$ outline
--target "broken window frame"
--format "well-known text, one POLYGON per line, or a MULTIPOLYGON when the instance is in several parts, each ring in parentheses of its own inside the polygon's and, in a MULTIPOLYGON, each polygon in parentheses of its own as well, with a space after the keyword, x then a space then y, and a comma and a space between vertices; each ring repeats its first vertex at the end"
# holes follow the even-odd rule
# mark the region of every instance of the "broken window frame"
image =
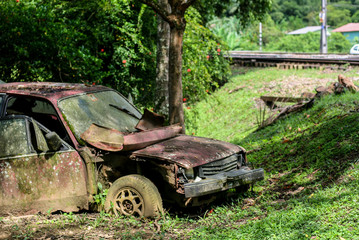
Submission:
MULTIPOLYGON (((18 213, 22 212, 26 213, 32 211, 45 213, 59 210, 67 212, 76 211, 83 209, 88 209, 88 199, 87 182, 85 164, 79 153, 63 140, 61 140, 62 145, 60 149, 55 151, 43 151, 39 152, 33 151, 27 154, 18 154, 4 157, 0 157, 0 169, 8 169, 0 175, 0 179, 5 181, 0 182, 0 190, 4 195, 0 196, 0 215, 9 212, 13 210, 18 213), (34 173, 38 171, 42 172, 41 177, 46 182, 41 182, 34 173), (61 176, 66 176, 65 185, 61 184, 61 176), (15 169, 21 169, 17 172, 15 169)), ((34 140, 31 129, 35 123, 43 136, 51 132, 37 121, 25 115, 15 115, 1 118, 0 121, 22 119, 25 124, 26 138, 32 145, 34 140)))
POLYGON ((21 98, 34 100, 34 101, 48 105, 51 109, 51 111, 47 112, 46 111, 38 112, 34 112, 34 114, 24 115, 30 117, 31 117, 38 122, 40 122, 35 118, 36 113, 39 114, 43 114, 49 116, 53 116, 57 118, 56 123, 57 121, 57 125, 56 129, 51 129, 47 126, 45 126, 45 128, 55 132, 66 142, 70 144, 73 144, 69 135, 61 119, 55 106, 48 100, 43 98, 39 98, 31 96, 13 95, 4 94, 2 95, 7 96, 7 98, 3 97, 3 108, 1 112, 3 117, 10 116, 20 116, 17 114, 9 114, 8 115, 7 110, 9 106, 9 102, 13 99, 21 98))
MULTIPOLYGON (((5 156, 0 156, 0 160, 3 159, 18 157, 37 154, 37 155, 46 154, 65 151, 74 150, 67 142, 61 139, 61 141, 62 145, 60 150, 56 151, 51 151, 50 149, 47 151, 41 151, 40 149, 36 149, 34 145, 37 140, 38 136, 35 132, 29 129, 34 128, 35 124, 40 130, 45 140, 45 134, 50 133, 51 131, 42 125, 42 124, 35 120, 27 116, 23 115, 10 115, 12 116, 7 116, 3 118, 0 118, 0 121, 7 121, 12 120, 23 119, 25 123, 26 135, 27 142, 29 150, 29 152, 25 153, 14 154, 5 156)), ((48 144, 48 140, 46 140, 46 144, 48 144)))
MULTIPOLYGON (((21 115, 14 117, 15 116, 7 117, 0 119, 1 122, 9 121, 13 120, 13 122, 18 120, 19 119, 23 119, 25 128, 26 139, 27 145, 27 152, 20 153, 16 153, 2 156, 0 154, 0 159, 3 159, 15 157, 28 155, 35 154, 36 152, 32 145, 30 129, 29 125, 29 121, 27 120, 25 116, 20 116, 21 115)), ((14 145, 18 145, 19 144, 18 142, 14 142, 14 145)))

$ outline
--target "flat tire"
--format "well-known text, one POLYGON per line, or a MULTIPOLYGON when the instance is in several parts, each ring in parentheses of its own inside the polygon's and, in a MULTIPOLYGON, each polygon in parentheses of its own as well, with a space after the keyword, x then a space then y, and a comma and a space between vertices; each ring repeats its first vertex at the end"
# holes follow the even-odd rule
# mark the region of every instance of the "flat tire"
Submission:
POLYGON ((116 180, 111 186, 107 194, 105 205, 105 209, 107 212, 111 212, 118 216, 122 215, 140 217, 155 217, 161 215, 163 212, 162 200, 157 188, 149 179, 140 175, 135 174, 122 177, 116 180))

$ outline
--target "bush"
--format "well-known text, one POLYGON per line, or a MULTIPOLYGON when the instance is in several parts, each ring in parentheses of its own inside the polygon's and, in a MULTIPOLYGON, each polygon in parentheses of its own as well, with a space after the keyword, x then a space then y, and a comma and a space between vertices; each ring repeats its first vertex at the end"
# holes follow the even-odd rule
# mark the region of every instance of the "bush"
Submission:
POLYGON ((130 93, 139 101, 143 101, 147 98, 151 98, 153 83, 142 79, 153 79, 155 65, 153 56, 150 49, 141 42, 143 38, 137 23, 143 20, 137 18, 142 7, 134 8, 125 1, 117 1, 111 5, 104 1, 98 1, 92 0, 84 2, 72 1, 27 1, 23 0, 19 2, 13 1, 1 2, 1 15, 0 27, 4 30, 0 36, 0 46, 1 50, 0 63, 0 78, 6 81, 50 81, 95 83, 113 87, 126 94, 130 93))
POLYGON ((213 34, 209 29, 201 25, 201 18, 197 10, 193 8, 190 8, 186 16, 187 24, 184 36, 183 49, 183 79, 184 97, 192 101, 196 101, 202 99, 205 95, 226 82, 230 72, 228 60, 223 56, 227 49, 227 48, 220 43, 220 39, 213 34))
MULTIPOLYGON (((319 52, 320 44, 320 33, 316 32, 311 32, 313 33, 309 33, 301 35, 286 35, 276 41, 271 41, 266 47, 266 51, 275 51, 298 52, 319 52)), ((344 53, 348 52, 351 46, 350 42, 340 33, 335 33, 333 31, 327 40, 328 42, 328 52, 344 53)))
MULTIPOLYGON (((30 0, 10 1, 0 1, 0 27, 2 31, 0 35, 0 78, 6 82, 19 81, 50 81, 95 83, 115 88, 125 95, 131 94, 137 104, 147 107, 153 106, 155 96, 156 52, 156 36, 157 30, 156 15, 152 9, 138 1, 119 0, 115 1, 100 1, 96 0, 80 1, 30 0)), ((201 16, 192 8, 187 16, 188 25, 184 41, 184 77, 185 96, 194 101, 200 99, 209 90, 225 80, 228 73, 228 64, 221 53, 217 56, 217 45, 218 39, 207 29, 201 25, 201 16), (191 68, 191 75, 186 71, 191 68), (212 56, 208 61, 206 55, 212 56)))

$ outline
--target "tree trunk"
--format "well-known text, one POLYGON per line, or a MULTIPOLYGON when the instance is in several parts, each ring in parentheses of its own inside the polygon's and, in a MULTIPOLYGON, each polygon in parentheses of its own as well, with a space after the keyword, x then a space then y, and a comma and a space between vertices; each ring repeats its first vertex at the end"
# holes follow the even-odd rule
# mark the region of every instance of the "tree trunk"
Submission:
MULTIPOLYGON (((169 62, 169 54, 170 32, 170 28, 168 23, 163 20, 161 16, 158 16, 157 19, 158 24, 157 29, 157 54, 156 59, 157 57, 156 74, 156 91, 155 108, 155 112, 159 113, 167 117, 169 114, 168 86, 169 72, 168 66, 169 62)), ((159 0, 158 2, 160 6, 170 12, 170 8, 168 4, 168 0, 159 0)))
POLYGON ((182 133, 185 133, 184 117, 183 106, 182 79, 182 57, 183 37, 185 26, 179 27, 171 26, 170 30, 171 30, 169 54, 170 54, 169 71, 169 120, 170 124, 180 123, 182 127, 182 133))

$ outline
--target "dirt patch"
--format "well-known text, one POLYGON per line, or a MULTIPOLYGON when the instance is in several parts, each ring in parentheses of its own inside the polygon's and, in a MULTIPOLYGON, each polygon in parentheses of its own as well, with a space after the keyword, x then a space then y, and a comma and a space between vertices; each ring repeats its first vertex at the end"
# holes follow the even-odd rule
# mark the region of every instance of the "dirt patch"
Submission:
POLYGON ((79 214, 64 214, 42 215, 33 215, 18 217, 12 217, 0 218, 0 239, 74 239, 127 239, 131 238, 140 239, 167 239, 175 237, 176 234, 168 233, 163 234, 160 224, 155 220, 144 219, 138 220, 123 217, 117 218, 98 213, 83 213, 79 214))
POLYGON ((298 97, 300 97, 303 92, 315 92, 315 88, 319 86, 326 86, 335 80, 329 78, 319 79, 307 78, 303 78, 293 75, 287 78, 283 79, 276 80, 265 84, 259 91, 262 92, 267 92, 271 95, 275 96, 298 97))

